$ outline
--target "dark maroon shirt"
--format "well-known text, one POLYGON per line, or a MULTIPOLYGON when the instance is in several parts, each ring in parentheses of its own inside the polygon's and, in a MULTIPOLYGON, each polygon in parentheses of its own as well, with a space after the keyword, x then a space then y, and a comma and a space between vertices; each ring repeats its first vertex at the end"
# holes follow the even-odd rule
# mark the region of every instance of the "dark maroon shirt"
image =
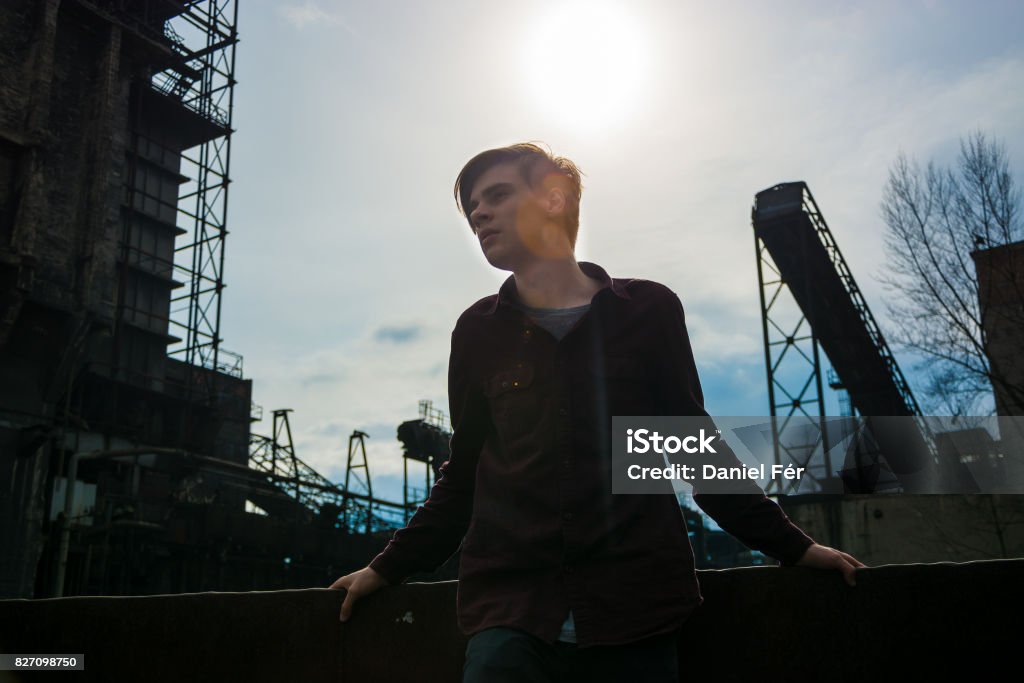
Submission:
MULTIPOLYGON (((574 616, 578 647, 624 643, 676 629, 702 601, 684 519, 675 494, 612 495, 610 418, 614 415, 707 415, 678 296, 662 284, 638 279, 612 279, 597 264, 579 263, 584 272, 604 285, 574 328, 560 342, 511 304, 517 295, 511 276, 496 294, 478 301, 462 314, 453 330, 449 374, 449 396, 452 425, 451 454, 425 503, 369 565, 393 584, 416 572, 434 570, 462 546, 458 593, 458 623, 467 636, 493 626, 515 627, 554 643, 571 607, 574 616)), ((693 499, 729 534, 788 565, 796 562, 814 541, 795 526, 778 506, 753 485, 751 494, 696 494, 693 499)))

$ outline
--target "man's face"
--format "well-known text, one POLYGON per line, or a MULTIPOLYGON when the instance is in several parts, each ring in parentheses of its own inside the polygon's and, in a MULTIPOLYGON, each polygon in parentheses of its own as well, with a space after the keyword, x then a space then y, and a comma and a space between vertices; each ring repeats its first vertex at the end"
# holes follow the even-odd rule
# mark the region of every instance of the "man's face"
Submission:
POLYGON ((467 208, 469 219, 486 258, 494 267, 505 270, 514 270, 528 260, 552 256, 551 248, 543 234, 551 229, 551 219, 542 191, 530 189, 518 166, 513 163, 504 163, 492 167, 483 173, 473 186, 467 208))

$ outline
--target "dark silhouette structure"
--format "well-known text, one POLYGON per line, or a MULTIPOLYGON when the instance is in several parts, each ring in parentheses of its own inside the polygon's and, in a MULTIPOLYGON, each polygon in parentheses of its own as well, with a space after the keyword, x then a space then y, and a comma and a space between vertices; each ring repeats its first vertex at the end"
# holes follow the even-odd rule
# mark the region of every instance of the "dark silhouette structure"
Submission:
POLYGON ((359 565, 378 550, 383 540, 344 529, 346 492, 311 471, 291 452, 278 460, 284 440, 250 435, 250 420, 259 418, 240 356, 223 349, 220 328, 226 240, 237 16, 236 0, 13 0, 0 6, 0 349, 0 596, 33 597, 76 594, 139 594, 320 585, 340 567, 359 565), (249 502, 266 514, 246 513, 249 502))

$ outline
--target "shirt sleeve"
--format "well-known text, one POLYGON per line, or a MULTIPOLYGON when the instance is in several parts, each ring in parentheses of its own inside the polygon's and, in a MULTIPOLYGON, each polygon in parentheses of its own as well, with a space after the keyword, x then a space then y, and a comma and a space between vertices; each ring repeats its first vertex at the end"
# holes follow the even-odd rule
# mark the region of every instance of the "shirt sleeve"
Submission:
MULTIPOLYGON (((749 481, 750 492, 736 493, 694 493, 694 502, 718 523, 720 527, 748 547, 766 554, 780 561, 784 565, 794 565, 814 541, 790 520, 778 504, 768 498, 756 483, 749 481)), ((665 288, 665 304, 659 308, 663 338, 661 365, 663 369, 662 400, 666 415, 699 416, 710 417, 704 408, 702 392, 686 327, 683 307, 677 295, 665 288)), ((717 441, 723 448, 722 456, 738 462, 734 452, 722 441, 717 441)))
POLYGON ((453 430, 449 458, 439 469, 439 476, 423 505, 419 507, 405 528, 398 530, 383 551, 370 562, 370 566, 392 584, 399 583, 412 574, 421 571, 432 571, 445 562, 458 548, 468 528, 473 506, 473 496, 477 465, 489 422, 487 404, 473 375, 468 350, 461 327, 457 324, 452 339, 449 367, 449 411, 453 430))

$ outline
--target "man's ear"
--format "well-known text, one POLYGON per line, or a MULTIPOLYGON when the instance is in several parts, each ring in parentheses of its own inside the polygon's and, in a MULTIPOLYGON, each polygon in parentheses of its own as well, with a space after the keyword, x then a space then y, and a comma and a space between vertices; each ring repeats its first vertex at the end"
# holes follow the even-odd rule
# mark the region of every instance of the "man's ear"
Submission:
POLYGON ((556 186, 548 186, 545 190, 544 204, 549 216, 553 216, 564 212, 566 208, 566 198, 564 190, 556 186))

